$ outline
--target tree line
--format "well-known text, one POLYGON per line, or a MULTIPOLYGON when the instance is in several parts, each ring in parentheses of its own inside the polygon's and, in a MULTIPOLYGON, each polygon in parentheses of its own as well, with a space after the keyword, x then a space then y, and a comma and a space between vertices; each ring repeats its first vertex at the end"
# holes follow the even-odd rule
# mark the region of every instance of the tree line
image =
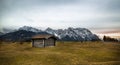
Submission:
POLYGON ((107 41, 118 42, 118 40, 114 38, 112 38, 108 36, 104 36, 103 39, 105 41, 107 41))

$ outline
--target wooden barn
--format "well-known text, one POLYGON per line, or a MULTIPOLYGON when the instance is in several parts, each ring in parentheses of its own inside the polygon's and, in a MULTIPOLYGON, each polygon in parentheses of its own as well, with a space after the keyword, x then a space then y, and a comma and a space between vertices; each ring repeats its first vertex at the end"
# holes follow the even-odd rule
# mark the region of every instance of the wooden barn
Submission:
POLYGON ((42 47, 51 46, 55 46, 56 41, 56 37, 52 35, 47 35, 43 34, 45 35, 36 35, 32 37, 32 46, 35 47, 42 47))

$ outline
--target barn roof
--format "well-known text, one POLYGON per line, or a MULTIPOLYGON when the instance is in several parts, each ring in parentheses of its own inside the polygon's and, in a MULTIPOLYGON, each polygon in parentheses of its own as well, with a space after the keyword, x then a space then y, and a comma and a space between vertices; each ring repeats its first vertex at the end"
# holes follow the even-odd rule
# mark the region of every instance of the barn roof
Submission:
POLYGON ((48 35, 42 34, 44 35, 40 34, 38 35, 36 35, 31 38, 34 39, 47 39, 52 37, 52 38, 56 39, 57 38, 53 35, 50 35, 46 34, 48 35))

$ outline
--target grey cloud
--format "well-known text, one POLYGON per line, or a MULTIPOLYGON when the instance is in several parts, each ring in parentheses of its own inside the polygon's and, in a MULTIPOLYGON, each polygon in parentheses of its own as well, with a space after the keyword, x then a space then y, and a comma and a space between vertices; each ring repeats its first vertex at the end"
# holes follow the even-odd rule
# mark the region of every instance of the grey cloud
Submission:
POLYGON ((109 12, 119 12, 120 10, 120 3, 119 5, 120 1, 120 0, 1 0, 0 3, 0 8, 3 10, 7 9, 8 10, 14 9, 14 10, 18 8, 21 9, 30 7, 28 8, 33 7, 39 6, 37 7, 43 7, 48 8, 46 7, 53 6, 51 7, 57 6, 69 4, 74 4, 74 5, 78 4, 88 6, 94 7, 95 5, 96 9, 96 10, 106 12, 106 11, 109 12))
MULTIPOLYGON (((91 9, 93 8, 94 10, 86 10, 89 12, 87 13, 91 13, 91 11, 96 13, 96 15, 99 15, 99 13, 104 14, 103 17, 101 18, 94 19, 96 18, 92 19, 94 20, 90 20, 88 21, 92 23, 90 24, 94 24, 100 26, 101 28, 103 23, 104 25, 104 22, 109 24, 106 26, 110 26, 108 25, 110 24, 112 28, 112 25, 111 24, 114 24, 114 27, 120 27, 120 26, 118 26, 120 23, 120 16, 116 16, 120 14, 120 0, 0 0, 0 21, 2 16, 3 17, 5 14, 6 16, 10 13, 11 14, 17 14, 15 15, 19 14, 14 12, 19 9, 19 11, 23 12, 25 12, 20 10, 25 10, 29 8, 31 11, 32 9, 32 7, 36 7, 41 8, 38 10, 42 10, 42 8, 50 8, 45 10, 48 10, 52 8, 55 8, 56 7, 55 11, 57 8, 58 10, 57 6, 63 6, 70 5, 76 8, 78 8, 75 10, 79 10, 80 6, 83 6, 83 10, 82 8, 80 8, 84 11, 82 12, 86 14, 84 10, 85 6, 87 8, 88 6, 88 9, 91 8, 91 9), (110 17, 108 16, 109 17, 104 17, 105 14, 106 16, 106 12, 108 15, 108 13, 112 15, 112 14, 116 14, 115 15, 110 17), (73 6, 74 5, 76 6, 73 6), (102 24, 99 24, 100 23, 102 24)), ((71 9, 73 8, 71 7, 70 7, 71 8, 70 10, 72 10, 69 14, 76 12, 79 14, 81 13, 78 12, 71 9)), ((90 23, 79 23, 84 26, 83 24, 88 24, 87 26, 92 26, 90 25, 89 24, 90 23)), ((33 22, 35 21, 31 19, 27 19, 27 21, 29 21, 33 22)), ((67 9, 62 11, 63 13, 64 12, 68 11, 67 10, 68 9, 66 8, 63 9, 67 9)), ((53 14, 53 15, 60 12, 62 12, 61 11, 59 11, 54 13, 53 14)), ((72 17, 77 16, 77 17, 80 15, 75 15, 72 17)), ((44 12, 39 12, 42 13, 44 12)), ((63 21, 65 21, 64 19, 63 21)), ((5 20, 5 17, 4 18, 5 20)))
POLYGON ((19 10, 28 9, 29 7, 29 9, 33 7, 38 7, 41 8, 39 7, 44 8, 49 8, 50 6, 54 7, 55 6, 61 5, 72 4, 76 2, 78 0, 0 0, 0 14, 6 14, 10 12, 15 11, 19 9, 19 10))
POLYGON ((120 11, 120 0, 108 0, 108 2, 101 7, 102 10, 105 11, 110 12, 119 13, 120 11), (104 9, 102 9, 102 8, 103 8, 104 9))
POLYGON ((71 4, 77 1, 78 0, 3 0, 0 2, 4 4, 1 5, 6 5, 10 6, 8 5, 14 6, 14 5, 18 6, 22 5, 20 6, 26 6, 24 7, 29 6, 38 5, 42 6, 43 4, 43 6, 50 5, 60 5, 64 4, 71 3, 71 4))

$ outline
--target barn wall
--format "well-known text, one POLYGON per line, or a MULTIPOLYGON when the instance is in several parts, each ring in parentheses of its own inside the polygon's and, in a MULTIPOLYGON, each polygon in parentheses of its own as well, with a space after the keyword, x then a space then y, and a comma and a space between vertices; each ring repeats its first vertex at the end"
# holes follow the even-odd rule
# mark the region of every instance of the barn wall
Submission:
POLYGON ((55 44, 55 40, 52 38, 48 38, 50 39, 46 39, 45 42, 45 46, 54 46, 55 44))
POLYGON ((37 39, 39 40, 34 40, 33 45, 35 47, 44 47, 44 45, 43 40, 45 39, 37 39))

